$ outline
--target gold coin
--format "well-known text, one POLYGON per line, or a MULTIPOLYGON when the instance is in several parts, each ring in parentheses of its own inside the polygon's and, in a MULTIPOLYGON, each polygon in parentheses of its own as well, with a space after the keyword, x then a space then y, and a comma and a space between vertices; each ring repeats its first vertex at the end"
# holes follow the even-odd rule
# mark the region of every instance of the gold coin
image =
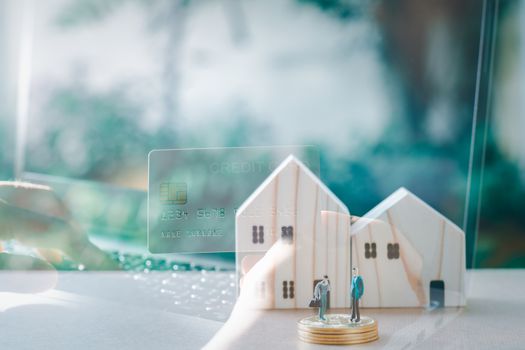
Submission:
POLYGON ((348 345, 365 343, 377 340, 379 338, 378 333, 378 326, 376 321, 369 317, 364 316, 358 324, 351 321, 351 316, 344 314, 326 314, 326 320, 321 321, 317 316, 311 316, 303 319, 298 322, 298 336, 300 340, 311 343, 338 345, 348 345))
POLYGON ((336 335, 330 334, 332 335, 320 334, 314 334, 302 331, 298 331, 298 335, 301 337, 314 339, 327 340, 358 340, 372 338, 377 336, 377 330, 366 333, 356 334, 348 334, 336 335))
POLYGON ((364 336, 354 337, 350 337, 346 336, 342 337, 338 337, 316 336, 303 333, 298 335, 302 338, 304 338, 318 340, 339 341, 354 341, 365 340, 377 337, 379 335, 376 333, 371 333, 364 336))
POLYGON ((305 342, 317 344, 332 345, 353 345, 362 344, 374 341, 379 339, 378 335, 374 338, 372 338, 365 340, 359 340, 355 341, 347 340, 342 341, 322 340, 303 338, 299 339, 305 342))
POLYGON ((307 327, 298 325, 298 329, 306 332, 320 334, 360 334, 369 332, 377 330, 377 324, 372 326, 355 328, 327 328, 307 327))
POLYGON ((311 316, 303 319, 298 322, 298 328, 309 332, 322 333, 324 334, 329 333, 361 333, 369 331, 373 329, 377 329, 377 322, 371 318, 364 316, 359 323, 351 322, 350 315, 342 314, 326 314, 326 321, 322 321, 316 316, 311 316))
POLYGON ((365 343, 377 340, 380 337, 376 334, 371 334, 370 336, 366 337, 354 338, 356 339, 349 338, 345 338, 337 339, 317 337, 305 336, 299 336, 299 339, 303 341, 308 342, 322 344, 356 344, 365 343))

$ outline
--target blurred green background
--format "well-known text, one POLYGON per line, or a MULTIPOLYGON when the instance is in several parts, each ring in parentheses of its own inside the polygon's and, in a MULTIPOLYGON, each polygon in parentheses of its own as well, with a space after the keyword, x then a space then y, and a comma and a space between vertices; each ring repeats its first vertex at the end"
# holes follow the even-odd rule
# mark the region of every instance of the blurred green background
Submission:
POLYGON ((491 77, 489 98, 476 99, 484 1, 429 0, 361 1, 356 0, 222 1, 158 0, 72 0, 20 1, 0 0, 0 112, 0 180, 20 176, 54 183, 93 237, 145 247, 145 191, 147 187, 147 154, 151 149, 170 148, 313 144, 321 148, 321 177, 356 216, 364 214, 401 185, 409 189, 463 227, 470 170, 474 183, 482 181, 478 237, 473 229, 467 238, 478 267, 525 267, 525 148, 520 143, 525 130, 525 3, 518 1, 490 2, 497 4, 496 44, 491 55, 494 70, 480 72, 491 77), (479 105, 488 105, 489 125, 486 136, 484 166, 470 167, 473 118, 479 105))

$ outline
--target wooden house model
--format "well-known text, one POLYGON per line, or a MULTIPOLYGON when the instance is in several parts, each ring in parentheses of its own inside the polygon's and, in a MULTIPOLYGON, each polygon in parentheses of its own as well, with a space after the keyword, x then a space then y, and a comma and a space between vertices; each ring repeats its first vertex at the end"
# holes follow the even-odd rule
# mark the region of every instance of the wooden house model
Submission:
POLYGON ((352 267, 357 267, 365 282, 365 292, 361 302, 362 307, 408 307, 465 306, 465 235, 461 229, 427 204, 404 188, 399 189, 366 214, 351 225, 349 210, 302 162, 292 155, 283 161, 241 206, 236 212, 236 263, 240 289, 243 277, 264 255, 278 241, 287 249, 285 259, 271 266, 268 272, 255 277, 259 279, 246 290, 260 308, 307 308, 312 297, 315 284, 326 274, 330 282, 329 307, 350 307, 350 276, 352 267))
POLYGON ((285 259, 275 266, 269 274, 262 275, 251 292, 261 308, 307 308, 312 297, 314 285, 326 275, 330 278, 331 288, 329 300, 331 307, 344 307, 349 304, 350 266, 350 217, 347 207, 300 161, 291 154, 275 170, 238 209, 236 215, 236 257, 239 280, 279 239, 288 249, 285 259))
POLYGON ((461 229, 423 201, 404 188, 400 188, 352 225, 351 254, 352 266, 357 266, 366 283, 366 291, 361 302, 362 307, 421 307, 444 306, 462 306, 466 304, 465 291, 465 235, 461 229))

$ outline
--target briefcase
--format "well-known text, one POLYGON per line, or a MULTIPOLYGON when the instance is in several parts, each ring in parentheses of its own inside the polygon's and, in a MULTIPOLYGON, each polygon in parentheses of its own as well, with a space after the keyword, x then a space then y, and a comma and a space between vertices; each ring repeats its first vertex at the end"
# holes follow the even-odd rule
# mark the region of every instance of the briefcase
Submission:
POLYGON ((313 298, 313 300, 312 298, 309 304, 309 307, 319 307, 321 306, 321 302, 320 299, 313 298))

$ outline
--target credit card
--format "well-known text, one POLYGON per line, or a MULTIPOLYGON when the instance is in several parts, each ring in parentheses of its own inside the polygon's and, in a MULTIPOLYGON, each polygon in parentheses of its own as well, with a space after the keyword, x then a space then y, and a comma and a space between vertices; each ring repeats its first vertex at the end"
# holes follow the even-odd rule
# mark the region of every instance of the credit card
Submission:
POLYGON ((149 170, 148 187, 148 248, 151 253, 190 253, 235 252, 235 211, 287 156, 293 154, 309 167, 319 177, 319 150, 314 146, 276 146, 274 147, 253 147, 156 150, 150 152, 148 162, 149 170))

